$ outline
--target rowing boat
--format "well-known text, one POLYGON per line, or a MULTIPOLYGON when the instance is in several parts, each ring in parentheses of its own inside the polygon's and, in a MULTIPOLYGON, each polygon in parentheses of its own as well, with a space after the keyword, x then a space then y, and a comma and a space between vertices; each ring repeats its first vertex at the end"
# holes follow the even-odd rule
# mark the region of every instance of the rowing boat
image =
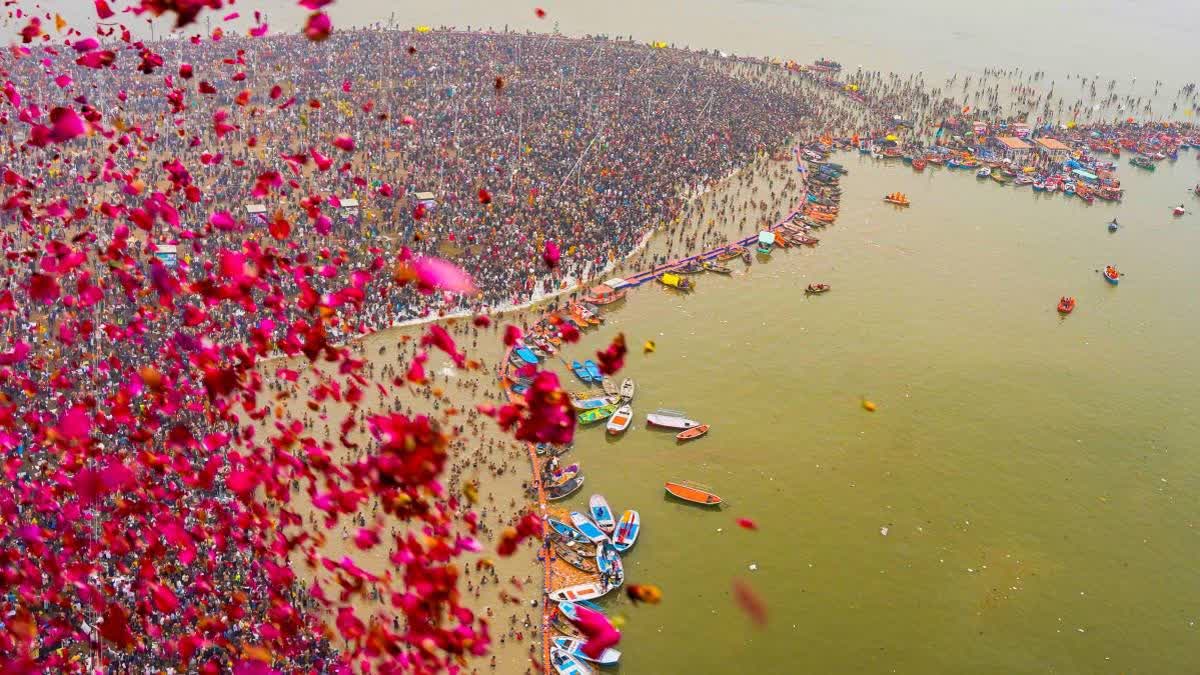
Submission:
POLYGON ((710 430, 710 425, 703 424, 685 430, 680 432, 676 435, 677 440, 682 441, 690 440, 704 435, 710 430))
POLYGON ((559 675, 592 675, 595 671, 576 656, 570 653, 553 647, 550 658, 555 671, 559 675))
POLYGON ((591 540, 586 537, 580 532, 572 526, 557 519, 552 517, 547 517, 546 521, 553 532, 568 540, 583 544, 591 543, 591 540))
POLYGON ((719 505, 723 500, 706 487, 689 481, 679 482, 666 482, 665 487, 666 491, 673 496, 689 502, 711 506, 719 505))
POLYGON ((607 593, 611 589, 598 581, 593 581, 570 586, 548 593, 548 598, 553 601, 560 602, 565 601, 572 602, 580 600, 589 600, 601 597, 607 593))
POLYGON ((618 408, 617 404, 614 403, 582 411, 577 416, 578 422, 581 424, 589 424, 597 422, 607 418, 614 414, 618 408))
POLYGON ((594 543, 605 543, 609 542, 608 536, 590 519, 585 515, 576 511, 571 511, 570 516, 571 520, 577 530, 594 543))
POLYGON ((620 552, 624 552, 628 550, 635 544, 640 532, 640 514, 635 510, 627 510, 622 515, 613 536, 613 546, 620 552))
POLYGON ((552 501, 560 500, 569 496, 580 489, 584 482, 584 474, 578 474, 570 480, 566 482, 546 488, 546 496, 547 500, 552 501))
POLYGON ((618 396, 618 391, 614 381, 606 375, 602 377, 601 384, 602 389, 607 396, 618 396))
POLYGON ((617 663, 621 655, 620 651, 610 648, 606 648, 596 657, 589 657, 583 650, 584 640, 565 637, 552 637, 554 647, 558 650, 569 654, 581 659, 604 665, 611 665, 617 663))
POLYGON ((707 261, 702 264, 704 269, 711 272, 728 275, 732 273, 732 268, 707 261))
POLYGON ((631 401, 634 397, 635 391, 635 381, 631 378, 625 378, 620 387, 619 393, 621 397, 627 401, 631 401))
POLYGON ((556 605, 562 616, 572 622, 579 621, 580 617, 579 609, 584 608, 600 614, 604 614, 603 609, 598 605, 586 599, 571 601, 558 601, 556 605))
POLYGON ((667 428, 682 429, 689 429, 700 425, 699 422, 685 418, 683 412, 665 409, 659 409, 653 413, 647 414, 647 423, 652 426, 658 426, 667 428))
POLYGON ((830 290, 830 285, 823 283, 810 283, 806 288, 806 294, 821 294, 830 290))
POLYGON ((624 404, 619 407, 609 419, 606 425, 607 433, 611 435, 618 435, 624 432, 629 426, 633 417, 632 405, 624 404))
POLYGON ((607 533, 612 533, 616 526, 616 522, 610 507, 603 495, 596 494, 589 497, 589 512, 592 519, 600 529, 607 533))
POLYGON ((555 553, 559 559, 582 571, 595 574, 598 570, 597 563, 594 553, 586 553, 580 550, 576 550, 575 546, 585 547, 594 545, 584 545, 567 542, 559 538, 552 538, 555 553))
POLYGON ((549 623, 551 628, 568 637, 572 637, 581 639, 585 638, 584 634, 569 621, 560 614, 556 613, 551 616, 549 623))
POLYGON ((578 361, 572 361, 571 368, 574 374, 585 383, 591 383, 591 376, 586 367, 578 361))
POLYGON ((572 407, 579 411, 592 409, 614 404, 619 400, 614 396, 598 396, 594 397, 581 399, 573 399, 571 402, 572 407))
POLYGON ((586 369, 590 377, 591 382, 596 383, 602 382, 603 377, 599 368, 595 362, 589 359, 584 362, 583 365, 586 369))

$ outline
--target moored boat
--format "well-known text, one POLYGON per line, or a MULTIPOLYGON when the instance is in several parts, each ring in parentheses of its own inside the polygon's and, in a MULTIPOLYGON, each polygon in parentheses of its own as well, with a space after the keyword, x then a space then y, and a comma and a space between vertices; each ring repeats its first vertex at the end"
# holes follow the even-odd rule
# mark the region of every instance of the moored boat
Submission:
POLYGON ((666 491, 673 496, 686 501, 703 505, 712 506, 719 505, 723 500, 705 486, 688 481, 681 481, 677 482, 666 482, 665 487, 666 491))
POLYGON ((773 232, 767 231, 760 231, 758 235, 757 244, 757 252, 764 255, 769 255, 772 251, 775 245, 775 237, 773 232))
POLYGON ((555 648, 560 651, 565 652, 581 659, 604 665, 612 665, 619 661, 621 653, 613 648, 606 648, 596 657, 591 657, 584 653, 583 648, 585 641, 566 637, 553 637, 552 641, 555 648))
POLYGON ((609 435, 618 435, 627 430, 633 418, 633 411, 631 405, 625 404, 617 408, 615 412, 609 418, 606 424, 606 430, 609 435))
POLYGON ((582 544, 588 544, 592 541, 574 527, 555 518, 547 516, 546 521, 552 531, 564 539, 582 544))
POLYGON ((593 383, 598 383, 602 382, 603 377, 599 368, 595 362, 589 359, 583 362, 583 365, 586 369, 593 383))
POLYGON ((577 419, 580 424, 591 424, 606 419, 614 414, 619 406, 615 403, 613 403, 582 411, 577 415, 577 419))
POLYGON ((625 378, 622 382, 619 390, 619 394, 626 402, 633 400, 636 391, 635 382, 632 378, 625 378))
POLYGON ((575 409, 580 411, 597 408, 617 403, 617 398, 613 396, 598 396, 584 399, 572 399, 571 404, 575 409))
POLYGON ((546 498, 551 501, 555 501, 563 499, 573 494, 579 490, 584 483, 584 474, 578 474, 568 481, 549 487, 545 489, 546 498))
POLYGON ((706 261, 702 263, 703 269, 710 272, 727 275, 732 274, 732 268, 712 262, 706 261))
POLYGON ((640 514, 635 510, 627 510, 622 515, 613 534, 613 545, 620 553, 628 550, 635 544, 640 532, 640 514))
POLYGON ((910 201, 905 194, 897 192, 884 196, 883 201, 900 206, 910 206, 910 201))
POLYGON ((977 178, 983 179, 992 176, 992 171, 990 167, 981 167, 976 173, 977 178))
POLYGON ((609 542, 609 538, 592 520, 582 513, 573 510, 570 514, 571 521, 577 530, 594 543, 605 543, 609 542))
POLYGON ((914 171, 921 172, 925 169, 927 164, 927 160, 920 158, 915 158, 912 163, 912 167, 914 171))
POLYGON ((616 522, 609 504, 603 496, 598 494, 594 494, 589 499, 589 512, 594 523, 604 532, 611 534, 616 526, 616 522))
POLYGON ((1119 228, 1119 224, 1115 218, 1109 222, 1107 228, 1109 232, 1116 232, 1119 228))
POLYGON ((617 285, 624 285, 626 282, 622 279, 613 279, 590 289, 590 294, 582 298, 583 301, 596 305, 605 305, 614 303, 626 297, 626 291, 619 289, 617 285))
POLYGON ((684 412, 665 409, 660 409, 652 413, 646 415, 647 423, 653 426, 678 429, 689 429, 700 425, 700 423, 686 418, 684 412))
POLYGON ((526 363, 531 364, 535 364, 539 363, 540 359, 529 347, 525 346, 515 348, 514 352, 519 358, 526 363))
POLYGON ((686 429, 680 432, 676 435, 677 440, 684 441, 698 438, 706 434, 710 430, 710 425, 706 424, 701 424, 701 425, 686 429))
POLYGON ((583 572, 596 573, 598 569, 594 550, 587 552, 587 548, 595 549, 595 544, 580 544, 566 541, 561 538, 552 538, 554 552, 558 558, 583 572))
POLYGON ((585 383, 591 383, 591 375, 588 369, 583 364, 578 361, 572 361, 571 368, 574 374, 585 383))
POLYGON ((562 634, 568 637, 584 639, 585 637, 583 633, 562 615, 558 613, 555 613, 550 616, 549 623, 550 627, 562 634))
POLYGON ((695 286, 692 281, 674 273, 667 272, 656 278, 663 285, 683 291, 688 291, 693 290, 695 286))
POLYGON ((558 648, 552 648, 550 651, 550 660, 555 672, 559 675, 591 675, 596 671, 584 663, 583 660, 573 654, 558 648))

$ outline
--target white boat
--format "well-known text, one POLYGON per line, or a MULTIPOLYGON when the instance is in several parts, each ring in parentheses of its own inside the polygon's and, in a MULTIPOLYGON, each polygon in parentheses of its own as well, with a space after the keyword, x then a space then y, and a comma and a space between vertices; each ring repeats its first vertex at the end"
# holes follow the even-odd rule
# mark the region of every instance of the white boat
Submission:
POLYGON ((622 515, 613 535, 613 544, 617 551, 622 553, 628 550, 635 544, 640 532, 640 514, 635 510, 627 510, 622 515))
POLYGON ((626 400, 627 402, 633 399, 635 392, 635 384, 633 378, 625 378, 622 383, 620 389, 620 396, 626 400))
POLYGON ((617 403, 618 399, 614 396, 600 396, 589 398, 572 400, 571 405, 577 410, 586 410, 599 408, 617 403))
POLYGON ((684 412, 666 409, 660 409, 647 415, 647 423, 652 426, 657 426, 678 429, 689 429, 700 425, 700 423, 686 418, 684 412))
POLYGON ((584 663, 582 659, 572 653, 556 648, 551 649, 550 659, 555 671, 559 675, 591 675, 596 672, 593 668, 584 663))
POLYGON ((577 530, 594 543, 608 543, 610 538, 589 518, 585 515, 576 511, 571 511, 570 516, 571 520, 577 530))
POLYGON ((553 638, 553 646, 558 649, 574 656, 580 659, 603 665, 609 665, 616 664, 619 660, 622 654, 617 650, 608 647, 602 651, 600 655, 594 658, 590 657, 581 650, 586 641, 582 640, 563 636, 553 638))
POLYGON ((614 397, 618 395, 618 390, 614 381, 609 376, 603 376, 601 383, 602 388, 606 395, 614 397))
POLYGON ((611 590, 611 588, 597 581, 598 582, 588 582, 566 587, 549 593, 547 597, 551 600, 557 602, 561 602, 565 601, 570 602, 593 599, 601 597, 611 590))
POLYGON ((614 530, 616 526, 616 521, 612 511, 606 499, 602 495, 596 494, 589 497, 589 511, 592 519, 601 530, 607 533, 611 534, 614 530))
POLYGON ((607 433, 611 435, 618 435, 624 432, 630 426, 633 416, 633 411, 631 405, 626 404, 619 407, 609 419, 606 424, 607 433))

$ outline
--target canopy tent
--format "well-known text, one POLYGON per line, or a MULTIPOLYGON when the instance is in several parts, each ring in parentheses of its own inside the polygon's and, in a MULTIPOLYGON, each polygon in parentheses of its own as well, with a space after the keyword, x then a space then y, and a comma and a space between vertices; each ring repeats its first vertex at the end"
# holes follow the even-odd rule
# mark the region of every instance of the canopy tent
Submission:
POLYGON ((177 246, 173 244, 154 244, 154 254, 166 267, 177 267, 178 261, 177 246))
POLYGON ((758 243, 763 244, 770 245, 774 245, 775 241, 776 241, 774 232, 768 231, 761 231, 758 236, 758 243))

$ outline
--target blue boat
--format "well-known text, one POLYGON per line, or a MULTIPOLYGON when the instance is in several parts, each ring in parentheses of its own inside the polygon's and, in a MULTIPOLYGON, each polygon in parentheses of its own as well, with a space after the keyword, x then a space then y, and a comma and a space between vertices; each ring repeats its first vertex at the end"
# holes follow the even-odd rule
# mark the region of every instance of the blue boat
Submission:
POLYGON ((1119 224, 1117 222, 1115 218, 1114 220, 1109 223, 1107 227, 1108 227, 1108 231, 1112 232, 1116 232, 1119 228, 1119 224))
POLYGON ((540 360, 534 352, 527 347, 517 347, 515 351, 518 357, 527 363, 532 364, 537 364, 540 360))
POLYGON ((555 636, 552 643, 557 650, 569 654, 577 658, 603 665, 610 665, 615 664, 619 661, 621 654, 617 649, 606 648, 595 658, 588 656, 583 650, 585 640, 563 636, 555 636))
POLYGON ((554 531, 565 538, 583 544, 592 543, 589 539, 573 527, 554 518, 546 518, 547 522, 554 531))
POLYGON ((603 609, 598 605, 587 600, 577 600, 575 601, 562 601, 558 602, 558 607, 563 616, 572 621, 577 621, 579 617, 578 607, 583 607, 598 613, 604 614, 603 609))
POLYGON ((1114 286, 1119 284, 1120 275, 1117 269, 1111 265, 1105 267, 1102 273, 1107 282, 1114 286))
POLYGON ((597 365, 591 360, 586 360, 583 365, 587 371, 592 382, 599 383, 602 381, 603 377, 597 365))
POLYGON ((589 371, 584 365, 577 361, 572 361, 571 368, 575 375, 585 383, 591 383, 591 376, 589 371))
POLYGON ((602 407, 614 404, 619 400, 615 397, 601 396, 585 399, 577 399, 571 402, 572 407, 578 410, 588 410, 602 407))
POLYGON ((609 544, 609 537, 593 522, 584 514, 573 510, 570 514, 571 520, 575 528, 587 538, 590 542, 609 544))
POLYGON ((584 663, 580 658, 572 653, 565 651, 556 647, 551 649, 550 659, 554 669, 558 675, 592 675, 595 671, 584 663))

